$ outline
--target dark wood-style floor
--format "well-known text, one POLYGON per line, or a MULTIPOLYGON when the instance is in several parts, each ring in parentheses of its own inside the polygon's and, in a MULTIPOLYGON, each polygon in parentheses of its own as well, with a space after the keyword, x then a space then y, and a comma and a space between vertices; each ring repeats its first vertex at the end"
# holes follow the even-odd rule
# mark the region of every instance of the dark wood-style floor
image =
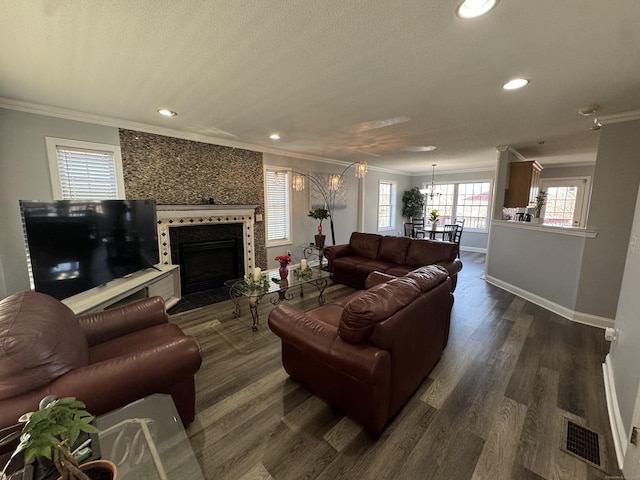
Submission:
MULTIPOLYGON (((247 307, 240 318, 232 318, 233 305, 227 301, 170 317, 199 340, 204 354, 204 363, 197 376, 197 418, 187 431, 206 478, 213 479, 485 479, 601 479, 620 475, 615 459, 606 407, 601 365, 608 350, 602 330, 568 321, 483 281, 484 255, 463 253, 464 265, 455 295, 449 344, 439 364, 379 439, 373 440, 361 427, 287 377, 281 365, 279 339, 269 331, 265 321, 272 306, 266 297, 261 304, 261 328, 253 333, 247 307), (594 467, 560 449, 563 416, 602 435, 603 471, 594 467)), ((305 310, 317 305, 316 296, 310 290, 302 300, 297 296, 291 303, 305 310)), ((334 284, 325 291, 328 303, 354 290, 334 284)))

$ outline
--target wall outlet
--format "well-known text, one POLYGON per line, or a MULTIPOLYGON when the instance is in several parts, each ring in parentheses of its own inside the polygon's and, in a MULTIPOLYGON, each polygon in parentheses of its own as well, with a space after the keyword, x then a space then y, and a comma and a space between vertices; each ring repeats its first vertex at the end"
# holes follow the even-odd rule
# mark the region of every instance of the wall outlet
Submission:
POLYGON ((634 236, 631 236, 629 244, 631 253, 635 253, 637 241, 637 236, 633 235, 634 236))
POLYGON ((258 223, 259 222, 263 221, 263 215, 261 214, 256 214, 255 219, 258 223))

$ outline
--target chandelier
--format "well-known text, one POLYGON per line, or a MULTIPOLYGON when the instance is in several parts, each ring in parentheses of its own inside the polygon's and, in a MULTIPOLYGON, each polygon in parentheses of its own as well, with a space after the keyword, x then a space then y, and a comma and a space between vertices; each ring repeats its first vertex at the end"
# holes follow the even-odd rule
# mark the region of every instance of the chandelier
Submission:
POLYGON ((429 188, 425 189, 420 189, 420 193, 427 196, 428 196, 432 201, 434 197, 441 197, 439 196, 443 194, 442 193, 436 190, 434 181, 435 177, 435 166, 438 164, 432 164, 432 171, 431 184, 429 188))

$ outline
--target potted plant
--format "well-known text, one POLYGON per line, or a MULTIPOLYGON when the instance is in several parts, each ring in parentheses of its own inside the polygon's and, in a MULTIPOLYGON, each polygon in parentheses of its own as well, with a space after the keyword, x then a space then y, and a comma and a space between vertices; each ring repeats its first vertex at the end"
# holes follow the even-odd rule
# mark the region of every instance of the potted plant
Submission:
MULTIPOLYGON (((19 443, 1 473, 4 474, 12 460, 19 454, 23 452, 25 465, 31 462, 38 457, 44 457, 52 461, 60 474, 62 480, 92 480, 90 470, 94 468, 111 470, 111 479, 116 480, 115 465, 107 460, 99 460, 86 463, 80 467, 77 460, 72 454, 71 449, 78 438, 81 432, 92 433, 97 433, 98 429, 90 423, 94 417, 85 410, 85 404, 72 397, 67 397, 59 399, 53 396, 47 396, 40 402, 38 411, 26 413, 20 417, 19 423, 23 425, 22 429, 11 434, 0 440, 0 445, 5 445, 19 438, 19 443)), ((100 476, 94 478, 107 478, 101 470, 100 476)))
POLYGON ((545 191, 540 190, 537 196, 536 197, 536 201, 534 211, 534 218, 537 219, 534 223, 541 223, 541 218, 540 220, 541 212, 541 211, 545 203, 546 199, 547 192, 545 191))
POLYGON ((402 213, 404 217, 408 217, 412 222, 414 218, 422 218, 424 214, 425 200, 425 196, 420 191, 418 187, 413 187, 411 190, 405 191, 402 198, 403 204, 403 208, 402 213))
POLYGON ((438 223, 439 219, 438 209, 434 209, 430 211, 429 215, 429 219, 433 227, 436 227, 438 223))
POLYGON ((318 233, 315 237, 315 245, 319 248, 324 248, 325 235, 322 234, 322 221, 326 219, 330 218, 330 212, 325 208, 320 207, 313 210, 309 212, 308 216, 317 220, 319 220, 318 233))

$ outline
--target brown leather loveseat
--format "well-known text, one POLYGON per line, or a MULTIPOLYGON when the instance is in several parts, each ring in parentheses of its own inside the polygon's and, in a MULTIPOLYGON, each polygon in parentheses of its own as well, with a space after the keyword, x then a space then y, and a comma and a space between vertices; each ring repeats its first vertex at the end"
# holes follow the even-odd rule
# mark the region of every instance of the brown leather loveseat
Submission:
POLYGON ((362 289, 369 274, 375 271, 383 272, 397 277, 402 276, 421 266, 432 265, 440 265, 446 268, 451 279, 452 291, 454 291, 457 283, 457 274, 462 268, 462 263, 457 256, 457 247, 455 243, 405 237, 387 236, 367 233, 353 232, 348 244, 328 246, 324 250, 324 254, 328 261, 328 267, 334 281, 362 289))
POLYGON ((271 330, 282 339, 282 361, 285 369, 292 378, 362 425, 373 435, 378 435, 389 421, 404 405, 427 377, 439 360, 448 340, 450 316, 453 300, 449 278, 445 269, 438 266, 427 266, 397 278, 376 272, 370 275, 366 282, 367 290, 357 292, 333 304, 321 306, 303 313, 283 303, 270 312, 268 323, 271 330))
POLYGON ((0 300, 0 429, 14 424, 24 412, 36 410, 41 399, 50 394, 59 397, 73 396, 84 402, 89 412, 99 415, 154 393, 165 393, 171 395, 183 422, 187 424, 193 421, 195 414, 195 395, 194 376, 201 364, 202 359, 199 345, 193 337, 185 335, 179 327, 169 322, 162 297, 155 297, 100 312, 77 316, 66 306, 55 298, 37 292, 21 292, 0 300))

